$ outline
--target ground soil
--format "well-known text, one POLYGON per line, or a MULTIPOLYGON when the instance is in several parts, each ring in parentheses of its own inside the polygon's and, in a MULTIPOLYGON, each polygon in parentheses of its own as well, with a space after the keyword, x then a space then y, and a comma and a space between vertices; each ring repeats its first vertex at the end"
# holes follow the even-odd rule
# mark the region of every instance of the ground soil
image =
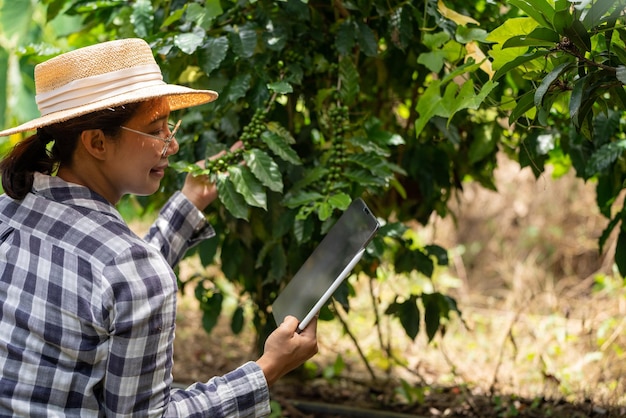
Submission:
MULTIPOLYGON (((318 329, 320 352, 307 367, 286 376, 271 388, 274 416, 297 417, 523 417, 626 417, 625 379, 626 373, 626 297, 615 297, 615 292, 592 292, 599 277, 613 274, 611 246, 601 255, 597 250, 597 238, 607 222, 595 210, 593 187, 571 177, 555 180, 547 176, 537 181, 514 164, 502 162, 498 175, 499 194, 468 185, 456 207, 456 224, 434 218, 431 226, 415 226, 426 243, 435 243, 451 249, 451 266, 439 274, 435 285, 456 298, 464 318, 452 318, 446 334, 429 343, 422 336, 413 341, 391 330, 387 342, 404 361, 393 365, 376 351, 376 327, 364 319, 372 307, 356 305, 344 318, 351 326, 352 340, 338 324, 321 323, 318 329), (358 353, 357 345, 371 363, 367 364, 358 353), (341 370, 333 372, 341 355, 341 370)), ((180 295, 174 364, 174 377, 177 384, 185 385, 225 373, 255 357, 253 330, 249 326, 238 336, 230 331, 228 311, 209 335, 202 329, 201 318, 193 294, 180 295)), ((388 281, 374 291, 384 301, 386 289, 405 284, 400 281, 388 281)), ((367 293, 366 285, 355 283, 358 292, 367 293)), ((192 261, 190 269, 198 268, 192 261)))
MULTIPOLYGON (((326 378, 321 375, 313 377, 300 370, 285 377, 271 388, 274 410, 279 409, 279 416, 298 418, 331 418, 354 417, 362 418, 451 417, 554 417, 565 418, 588 417, 626 417, 626 406, 597 405, 589 399, 583 402, 569 402, 559 396, 549 395, 542 397, 526 398, 513 394, 490 394, 462 385, 428 386, 421 402, 409 404, 395 400, 394 390, 399 381, 392 379, 371 380, 363 370, 342 377, 326 378)), ((254 337, 252 330, 234 337, 226 320, 222 321, 209 335, 203 331, 199 311, 192 308, 194 301, 187 301, 180 315, 176 340, 174 376, 176 383, 183 386, 199 381, 206 380, 208 376, 222 375, 256 357, 253 349, 254 337)), ((331 357, 314 360, 322 367, 332 363, 331 357)), ((324 357, 328 347, 321 343, 320 355, 324 357)))

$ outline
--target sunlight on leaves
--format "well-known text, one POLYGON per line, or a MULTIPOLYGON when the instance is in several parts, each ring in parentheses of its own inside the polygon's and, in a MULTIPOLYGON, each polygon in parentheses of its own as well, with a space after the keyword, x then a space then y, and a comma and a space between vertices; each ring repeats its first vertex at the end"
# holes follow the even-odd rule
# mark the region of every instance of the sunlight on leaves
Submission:
POLYGON ((463 15, 453 10, 448 8, 442 0, 438 0, 437 5, 439 12, 446 18, 454 22, 459 25, 464 26, 468 24, 474 24, 479 25, 480 23, 474 19, 468 16, 463 15))

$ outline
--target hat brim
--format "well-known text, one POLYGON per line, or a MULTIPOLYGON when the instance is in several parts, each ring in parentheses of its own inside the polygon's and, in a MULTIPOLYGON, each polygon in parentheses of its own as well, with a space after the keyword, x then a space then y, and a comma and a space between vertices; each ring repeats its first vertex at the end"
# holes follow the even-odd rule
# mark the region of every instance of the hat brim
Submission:
POLYGON ((166 84, 145 88, 138 91, 134 91, 122 94, 116 96, 77 107, 51 113, 22 124, 16 127, 0 131, 0 136, 7 136, 22 132, 31 131, 57 123, 66 121, 89 113, 108 108, 120 106, 129 103, 139 102, 161 97, 167 98, 172 111, 208 103, 217 99, 218 95, 215 91, 209 90, 197 90, 182 86, 166 84))

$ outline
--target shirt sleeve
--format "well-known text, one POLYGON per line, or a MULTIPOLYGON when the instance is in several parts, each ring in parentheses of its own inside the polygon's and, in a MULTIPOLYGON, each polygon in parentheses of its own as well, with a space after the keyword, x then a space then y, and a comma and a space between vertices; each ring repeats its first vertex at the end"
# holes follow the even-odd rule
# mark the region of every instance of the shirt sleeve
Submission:
POLYGON ((249 362, 222 377, 214 377, 206 383, 196 383, 184 390, 176 390, 172 392, 170 406, 168 410, 167 417, 261 417, 269 415, 271 411, 270 406, 269 390, 263 372, 255 362, 249 362))
POLYGON ((172 268, 180 261, 188 249, 206 239, 213 237, 215 233, 213 228, 206 220, 203 213, 194 206, 179 190, 175 192, 161 210, 157 218, 144 238, 146 242, 158 249, 172 268))
POLYGON ((104 405, 107 416, 176 417, 261 417, 270 413, 269 390, 263 372, 256 363, 250 362, 221 377, 214 377, 205 383, 197 383, 184 390, 172 388, 172 362, 177 293, 175 275, 155 250, 144 246, 135 246, 117 255, 115 261, 105 269, 108 286, 105 290, 104 301, 109 331, 109 345, 103 391, 104 405))

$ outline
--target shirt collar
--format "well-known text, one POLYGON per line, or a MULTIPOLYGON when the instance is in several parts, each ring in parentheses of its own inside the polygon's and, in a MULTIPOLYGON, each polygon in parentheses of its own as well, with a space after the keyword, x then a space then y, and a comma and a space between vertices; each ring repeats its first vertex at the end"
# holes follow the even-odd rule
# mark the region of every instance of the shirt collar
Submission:
POLYGON ((57 202, 69 205, 82 207, 96 211, 106 213, 115 217, 122 221, 123 219, 115 207, 99 194, 84 186, 68 182, 58 177, 35 172, 32 190, 34 194, 38 195, 57 202))

